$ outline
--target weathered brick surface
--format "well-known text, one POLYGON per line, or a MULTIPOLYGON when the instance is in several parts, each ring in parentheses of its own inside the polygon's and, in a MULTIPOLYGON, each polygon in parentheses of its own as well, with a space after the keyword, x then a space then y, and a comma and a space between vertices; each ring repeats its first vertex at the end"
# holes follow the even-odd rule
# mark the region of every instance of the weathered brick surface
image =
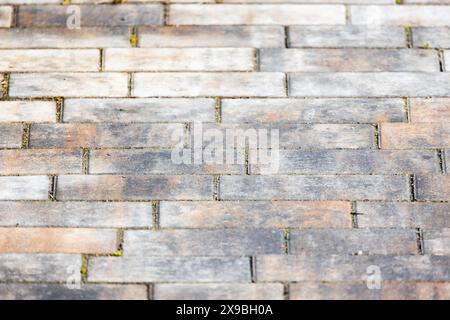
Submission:
POLYGON ((0 101, 0 122, 56 122, 56 103, 49 101, 0 101))
POLYGON ((450 128, 447 123, 436 123, 402 124, 385 123, 381 125, 381 148, 386 149, 419 149, 444 148, 450 146, 450 128))
POLYGON ((22 142, 22 135, 23 131, 22 129, 22 125, 18 124, 4 124, 0 123, 0 147, 3 148, 18 148, 21 146, 22 142))
POLYGON ((414 47, 425 47, 427 46, 433 48, 450 48, 450 27, 413 27, 412 30, 412 39, 414 47))
POLYGON ((446 123, 450 122, 450 98, 434 98, 430 99, 410 99, 410 110, 411 122, 420 123, 428 123, 441 122, 446 123))
POLYGON ((421 175, 416 177, 416 193, 417 199, 426 200, 446 201, 450 200, 450 175, 421 175))
POLYGON ((332 201, 310 202, 286 201, 211 201, 207 202, 185 201, 163 201, 160 205, 160 224, 162 228, 258 228, 284 228, 288 227, 297 228, 350 228, 352 224, 350 215, 351 209, 350 203, 332 201))
POLYGON ((61 228, 0 228, 0 253, 91 253, 95 254, 106 253, 114 253, 117 249, 117 234, 115 230, 101 229, 61 228))
POLYGON ((439 230, 425 230, 423 235, 424 239, 424 250, 427 254, 440 255, 450 255, 450 228, 439 230))
POLYGON ((49 180, 47 176, 0 176, 0 200, 47 200, 48 194, 49 180))
POLYGON ((10 6, 3 6, 1 7, 0 8, 0 27, 2 28, 6 28, 11 27, 13 18, 13 8, 10 6))

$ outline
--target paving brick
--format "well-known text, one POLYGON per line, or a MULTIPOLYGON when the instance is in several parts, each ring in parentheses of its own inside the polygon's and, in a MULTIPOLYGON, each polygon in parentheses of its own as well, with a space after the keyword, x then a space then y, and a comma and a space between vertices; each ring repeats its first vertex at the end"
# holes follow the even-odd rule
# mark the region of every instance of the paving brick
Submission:
POLYGON ((152 49, 148 48, 112 49, 105 49, 105 70, 110 71, 252 71, 255 67, 255 50, 248 48, 162 48, 152 49))
POLYGON ((1 6, 0 9, 0 28, 8 28, 12 26, 13 16, 13 8, 9 6, 1 6))
POLYGON ((350 215, 351 209, 350 203, 332 201, 310 202, 286 201, 204 201, 200 202, 192 201, 175 201, 171 202, 161 201, 160 206, 160 218, 159 223, 162 228, 288 228, 351 228, 352 224, 350 215))
POLYGON ((156 300, 283 300, 284 296, 283 291, 283 285, 278 283, 253 283, 249 284, 245 283, 233 283, 231 284, 221 283, 219 284, 156 284, 154 288, 153 298, 156 300))
POLYGON ((441 255, 450 255, 450 228, 445 229, 437 230, 423 230, 424 251, 426 254, 441 255))
POLYGON ((206 176, 161 176, 156 175, 152 176, 110 176, 106 175, 98 176, 77 176, 63 175, 58 177, 57 194, 58 199, 63 200, 163 200, 167 199, 174 200, 211 200, 213 193, 213 181, 212 177, 206 176))
POLYGON ((450 200, 450 175, 420 175, 416 177, 416 195, 417 199, 422 200, 427 200, 446 201, 450 200))
POLYGON ((90 158, 89 169, 92 174, 116 173, 131 174, 243 174, 245 171, 244 165, 234 164, 236 165, 218 164, 182 164, 176 164, 172 159, 172 150, 157 151, 149 150, 123 150, 103 149, 101 150, 94 150, 90 152, 90 158))
POLYGON ((170 99, 153 99, 67 99, 64 103, 64 122, 165 122, 212 122, 215 120, 214 99, 182 99, 178 98, 170 99))
POLYGON ((432 229, 446 227, 450 227, 450 204, 446 203, 423 203, 417 202, 413 203, 393 202, 386 203, 370 202, 357 202, 356 207, 358 226, 362 228, 415 228, 419 227, 432 229))
POLYGON ((95 28, 69 29, 65 27, 63 28, 26 28, 0 29, 0 48, 73 48, 126 47, 130 47, 130 32, 128 28, 124 27, 100 28, 95 28))
POLYGON ((446 283, 432 282, 428 282, 402 283, 390 281, 382 281, 380 290, 372 290, 368 289, 367 283, 361 282, 345 282, 337 283, 307 282, 293 283, 289 285, 290 293, 290 299, 295 300, 332 300, 336 299, 343 300, 440 300, 449 299, 450 295, 450 285, 446 283))
POLYGON ((194 4, 190 5, 170 5, 169 24, 180 25, 272 25, 292 25, 297 24, 306 25, 329 24, 345 24, 345 10, 344 6, 334 5, 292 5, 287 4, 243 5, 235 5, 231 4, 223 5, 198 5, 194 4))
MULTIPOLYGON (((291 150, 279 150, 279 167, 277 171, 278 174, 371 174, 431 173, 437 173, 441 171, 435 150, 406 150, 402 151, 380 150, 323 150, 313 151, 291 150)), ((262 174, 261 165, 255 164, 250 164, 250 172, 253 174, 262 174)), ((256 151, 249 150, 251 153, 256 151)))
POLYGON ((439 72, 440 68, 437 53, 431 50, 416 50, 406 49, 402 50, 370 49, 264 49, 260 51, 260 57, 261 71, 302 72, 361 72, 406 71, 439 72))
POLYGON ((379 176, 373 175, 367 176, 296 176, 280 175, 278 176, 225 176, 221 177, 220 186, 220 198, 226 200, 264 200, 268 199, 279 200, 395 200, 407 200, 410 196, 407 176, 379 176))
POLYGON ((0 200, 47 200, 48 196, 48 191, 49 181, 47 176, 0 176, 0 200))
POLYGON ((445 161, 446 167, 445 172, 450 172, 450 148, 448 151, 447 149, 443 155, 444 159, 445 157, 444 163, 445 161))
POLYGON ((30 147, 63 148, 88 147, 120 147, 124 148, 133 147, 170 147, 175 145, 177 141, 172 141, 171 136, 176 130, 182 132, 183 128, 183 124, 141 124, 135 123, 131 124, 115 123, 99 123, 73 124, 56 124, 52 125, 44 124, 36 124, 31 126, 30 141, 30 147))
POLYGON ((4 124, 0 123, 0 148, 18 148, 21 146, 22 142, 22 132, 23 134, 22 125, 20 124, 4 124))
POLYGON ((56 122, 56 103, 51 101, 0 101, 0 122, 56 122))
MULTIPOLYGON (((159 25, 163 23, 163 8, 161 4, 130 5, 126 4, 121 6, 103 5, 89 5, 79 6, 80 10, 80 22, 82 27, 86 27, 99 26, 103 27, 108 26, 123 26, 146 25, 159 25)), ((68 18, 73 14, 64 6, 52 5, 44 6, 20 6, 17 19, 17 25, 21 27, 38 27, 47 26, 66 27, 68 18)))
POLYGON ((407 256, 364 256, 334 255, 327 257, 304 255, 295 256, 293 255, 273 255, 269 256, 261 256, 257 257, 256 264, 257 268, 256 273, 257 281, 328 281, 332 282, 351 281, 367 281, 369 276, 374 273, 369 267, 377 266, 381 272, 381 276, 384 281, 417 281, 434 282, 449 281, 450 277, 450 270, 448 266, 450 262, 450 257, 432 256, 415 256, 411 255, 407 256))
POLYGON ((9 72, 15 72, 32 71, 36 72, 59 71, 64 71, 68 72, 73 71, 98 71, 99 67, 100 55, 98 50, 91 49, 77 50, 59 50, 51 49, 29 50, 17 49, 19 50, 0 50, 0 71, 9 72))
POLYGON ((410 99, 410 114, 411 122, 419 123, 440 122, 446 123, 450 122, 450 99, 446 98, 433 98, 429 99, 410 99))
POLYGON ((244 96, 249 97, 281 97, 286 96, 285 89, 285 75, 281 73, 137 73, 134 77, 134 85, 132 95, 138 97, 188 97, 211 96, 236 97, 244 96))
POLYGON ((59 73, 37 74, 27 73, 29 74, 12 74, 10 78, 9 95, 12 97, 53 97, 57 96, 72 97, 101 97, 105 96, 112 97, 123 97, 127 96, 128 90, 128 78, 127 74, 115 73, 59 73))
POLYGON ((5 300, 147 300, 147 287, 144 285, 111 285, 89 284, 83 285, 78 289, 74 289, 70 288, 66 285, 56 284, 0 284, 0 299, 5 300))
POLYGON ((289 245, 290 253, 295 255, 308 254, 316 256, 323 255, 329 256, 334 254, 351 255, 361 254, 368 255, 400 255, 415 254, 418 250, 417 246, 416 233, 414 229, 344 229, 325 230, 294 230, 290 232, 289 239, 289 245))
POLYGON ((414 97, 445 96, 450 94, 450 74, 442 73, 416 73, 394 72, 364 73, 295 73, 290 75, 290 96, 334 97, 402 97, 407 96, 414 97))
POLYGON ((89 260, 88 271, 88 281, 99 282, 250 282, 250 260, 246 257, 142 257, 136 258, 129 258, 103 257, 93 258, 89 260))
POLYGON ((109 253, 114 253, 117 249, 117 234, 116 230, 110 229, 52 228, 0 228, 0 253, 90 253, 94 254, 109 253))
POLYGON ((412 29, 411 33, 412 37, 412 40, 414 47, 420 47, 443 48, 450 48, 450 27, 416 27, 412 29))
POLYGON ((0 226, 35 227, 52 227, 109 228, 149 228, 153 227, 152 216, 152 207, 150 203, 132 202, 28 202, 21 202, 5 201, 0 203, 0 210, 2 214, 0 217, 0 226))
POLYGON ((443 148, 450 147, 450 126, 446 123, 422 123, 406 124, 383 123, 381 126, 381 148, 386 149, 420 149, 443 148))
POLYGON ((283 26, 165 26, 161 27, 157 26, 152 26, 148 27, 141 27, 138 29, 139 35, 139 47, 159 47, 163 48, 174 47, 252 47, 256 48, 277 47, 284 47, 285 43, 285 38, 283 26))
POLYGON ((394 26, 375 26, 337 25, 330 26, 324 25, 322 26, 290 26, 288 34, 289 38, 289 47, 350 47, 379 48, 399 48, 406 47, 406 43, 403 28, 394 26))
POLYGON ((222 122, 238 123, 247 122, 252 123, 256 122, 275 123, 283 122, 300 123, 369 123, 392 122, 406 122, 406 114, 404 111, 404 101, 401 99, 225 99, 221 101, 222 107, 222 122))
POLYGON ((66 282, 71 283, 74 281, 81 282, 81 276, 80 272, 82 263, 81 255, 69 254, 0 254, 0 281, 27 282, 36 282, 40 281, 55 282, 66 282))
POLYGON ((82 150, 50 150, 52 149, 32 150, 27 149, 19 150, 12 150, 0 150, 0 174, 8 175, 23 174, 61 174, 82 173, 82 150))
POLYGON ((249 256, 263 254, 283 254, 283 232, 279 230, 246 230, 218 229, 216 230, 177 230, 137 231, 125 231, 124 238, 124 257, 131 257, 133 256, 138 257, 142 255, 149 256, 249 256))
POLYGON ((412 6, 353 6, 350 8, 351 12, 351 23, 357 25, 361 24, 366 25, 400 25, 423 26, 447 26, 450 16, 450 8, 445 6, 412 6))

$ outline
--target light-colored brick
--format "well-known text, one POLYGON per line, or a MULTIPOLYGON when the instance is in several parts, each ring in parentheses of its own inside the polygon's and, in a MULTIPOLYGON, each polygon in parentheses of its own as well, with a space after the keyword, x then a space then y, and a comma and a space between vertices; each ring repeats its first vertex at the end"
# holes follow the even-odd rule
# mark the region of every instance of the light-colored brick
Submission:
POLYGON ((401 71, 440 72, 440 68, 437 53, 431 50, 413 50, 409 49, 401 50, 371 49, 264 49, 260 51, 260 57, 261 71, 298 72, 368 72, 401 71))
POLYGON ((434 73, 430 72, 426 73, 385 72, 373 73, 295 73, 290 75, 290 96, 330 97, 402 97, 407 96, 414 97, 445 96, 450 94, 450 73, 434 73))
POLYGON ((183 175, 173 176, 161 175, 147 176, 143 175, 133 176, 121 176, 103 175, 99 176, 87 175, 81 176, 63 175, 58 177, 57 192, 58 199, 63 200, 164 200, 168 199, 173 200, 211 200, 213 193, 213 181, 212 177, 206 176, 191 176, 183 175))
POLYGON ((94 71, 98 71, 100 58, 99 50, 90 49, 76 50, 63 50, 49 49, 29 50, 18 49, 14 50, 0 50, 0 71, 9 72, 27 72, 31 71, 36 72, 63 71, 61 72, 94 71))
POLYGON ((279 201, 175 201, 161 201, 160 206, 160 218, 159 222, 162 228, 289 228, 351 228, 352 224, 350 215, 351 209, 350 203, 346 202, 327 201, 317 202, 279 201))
POLYGON ((420 175, 416 177, 416 195, 417 199, 421 200, 450 201, 450 175, 420 175))
POLYGON ((431 98, 429 99, 410 99, 410 114, 411 122, 418 123, 441 122, 446 123, 450 122, 450 98, 431 98))
POLYGON ((103 228, 149 228, 153 227, 151 203, 131 202, 57 202, 23 202, 5 201, 0 203, 0 226, 36 227, 103 228))
POLYGON ((450 147, 450 126, 446 123, 416 123, 412 124, 390 123, 383 123, 381 126, 381 148, 386 149, 433 149, 450 147))
POLYGON ((101 257, 89 259, 88 268, 88 281, 99 282, 250 282, 250 259, 245 257, 142 257, 130 258, 101 257))
POLYGON ((126 97, 128 92, 128 78, 127 74, 119 73, 58 73, 36 74, 30 73, 28 74, 12 74, 10 80, 9 93, 11 97, 53 97, 57 96, 72 97, 126 97))
POLYGON ((56 103, 49 101, 0 101, 0 122, 56 122, 56 103))
POLYGON ((211 5, 183 4, 183 5, 170 5, 169 24, 178 25, 266 25, 274 24, 277 25, 306 25, 329 24, 345 24, 345 7, 338 5, 291 5, 287 4, 243 5, 235 5, 231 4, 223 5, 211 5))
POLYGON ((13 16, 13 8, 10 6, 1 6, 0 9, 0 28, 8 28, 12 26, 13 16))
POLYGON ((90 254, 112 253, 117 250, 117 234, 116 230, 110 229, 52 228, 0 228, 0 253, 92 253, 90 254))
POLYGON ((220 180, 220 198, 226 200, 265 200, 269 199, 278 200, 406 200, 410 198, 409 189, 409 182, 406 176, 381 176, 372 175, 334 176, 330 175, 326 176, 301 176, 279 175, 277 176, 223 176, 220 180))
POLYGON ((411 29, 412 40, 414 47, 419 47, 442 48, 450 48, 450 27, 416 27, 411 29))
POLYGON ((47 176, 0 176, 0 200, 47 200, 48 194, 49 180, 47 176))
POLYGON ((155 26, 149 27, 142 27, 138 29, 139 35, 139 47, 159 47, 163 48, 176 47, 252 47, 256 48, 277 47, 284 47, 285 43, 285 38, 283 26, 165 26, 163 27, 155 26))
POLYGON ((190 97, 213 96, 236 97, 244 96, 247 97, 281 97, 286 96, 285 87, 285 75, 281 73, 214 73, 137 73, 134 77, 134 86, 132 91, 132 95, 138 97, 190 97))
POLYGON ((0 148, 19 148, 22 144, 22 135, 23 131, 22 126, 21 124, 4 124, 0 123, 0 148))
POLYGON ((450 256, 450 227, 445 229, 437 230, 423 230, 424 251, 426 254, 441 255, 445 255, 450 256))
POLYGON ((225 99, 221 101, 222 107, 221 117, 223 122, 236 123, 252 123, 256 122, 273 123, 285 122, 290 123, 363 123, 398 122, 406 122, 406 114, 404 111, 404 101, 401 99, 225 99))
POLYGON ((105 49, 105 70, 110 71, 252 71, 255 67, 255 50, 247 48, 162 48, 152 49, 148 48, 114 49, 105 49))

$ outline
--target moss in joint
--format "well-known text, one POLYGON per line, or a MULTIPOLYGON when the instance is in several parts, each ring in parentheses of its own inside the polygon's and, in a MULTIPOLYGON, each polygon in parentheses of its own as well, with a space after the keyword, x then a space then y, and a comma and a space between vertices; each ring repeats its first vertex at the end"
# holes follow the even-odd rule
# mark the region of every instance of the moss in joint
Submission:
POLYGON ((88 268, 88 264, 87 257, 83 255, 82 258, 82 264, 80 272, 81 276, 83 282, 86 282, 87 280, 88 268))

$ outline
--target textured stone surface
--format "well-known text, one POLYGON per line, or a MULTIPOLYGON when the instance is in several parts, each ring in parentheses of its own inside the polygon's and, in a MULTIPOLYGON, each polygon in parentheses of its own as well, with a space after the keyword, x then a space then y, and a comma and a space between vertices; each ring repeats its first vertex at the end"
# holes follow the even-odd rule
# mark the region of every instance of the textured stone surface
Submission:
POLYGON ((56 103, 49 101, 0 101, 0 110, 2 111, 0 114, 0 122, 56 122, 56 103))
POLYGON ((0 147, 3 148, 18 148, 21 146, 22 142, 22 132, 23 134, 22 126, 19 124, 4 124, 0 123, 0 147))
POLYGON ((427 123, 401 124, 385 123, 381 125, 381 148, 386 149, 424 149, 443 148, 450 147, 450 126, 446 123, 427 123))
POLYGON ((48 198, 48 194, 49 180, 47 176, 0 176, 0 200, 45 200, 48 198))
POLYGON ((431 99, 411 99, 410 104, 410 110, 411 122, 420 123, 430 123, 441 122, 446 123, 450 122, 450 98, 433 98, 431 99))
POLYGON ((446 201, 450 200, 450 175, 429 175, 425 176, 421 175, 416 178, 417 199, 426 200, 446 201))

